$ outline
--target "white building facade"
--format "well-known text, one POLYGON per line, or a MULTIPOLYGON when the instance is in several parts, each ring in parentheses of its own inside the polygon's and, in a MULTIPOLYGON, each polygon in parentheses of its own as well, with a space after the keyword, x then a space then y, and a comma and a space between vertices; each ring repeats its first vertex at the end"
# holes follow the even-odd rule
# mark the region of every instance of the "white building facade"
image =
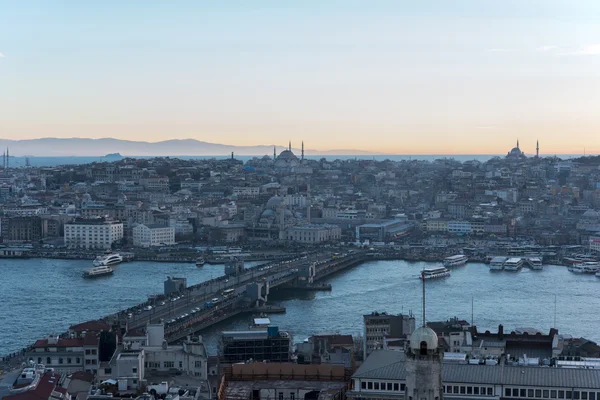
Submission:
POLYGON ((335 225, 328 225, 324 224, 321 225, 292 226, 287 229, 286 236, 287 240, 299 243, 319 243, 331 241, 336 241, 341 239, 341 229, 335 225))
POLYGON ((147 224, 149 225, 141 224, 133 228, 133 245, 137 247, 148 247, 168 245, 175 245, 175 228, 159 225, 147 224))
POLYGON ((72 248, 99 249, 110 249, 113 243, 123 239, 123 223, 116 221, 106 220, 102 218, 96 219, 85 219, 77 220, 64 226, 64 242, 67 247, 72 248))

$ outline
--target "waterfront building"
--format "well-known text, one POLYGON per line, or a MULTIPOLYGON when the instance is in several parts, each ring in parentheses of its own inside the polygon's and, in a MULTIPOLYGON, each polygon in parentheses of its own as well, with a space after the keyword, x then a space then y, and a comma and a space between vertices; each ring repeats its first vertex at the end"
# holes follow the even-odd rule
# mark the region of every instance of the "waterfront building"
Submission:
POLYGON ((0 400, 70 400, 72 398, 65 387, 61 387, 61 374, 53 371, 44 371, 43 365, 16 371, 9 372, 1 377, 0 384, 0 400))
POLYGON ((592 252, 599 253, 600 253, 600 236, 591 236, 589 239, 589 248, 592 252))
POLYGON ((288 332, 280 331, 277 326, 270 326, 266 327, 259 327, 246 330, 234 331, 226 331, 222 332, 221 340, 222 358, 223 362, 228 363, 232 363, 245 362, 249 360, 276 362, 287 362, 291 361, 292 337, 288 332))
POLYGON ((313 244, 341 240, 341 228, 335 225, 325 224, 313 224, 311 225, 298 225, 287 228, 286 233, 286 239, 291 242, 313 244))
POLYGON ((133 234, 133 245, 137 247, 147 247, 171 245, 175 245, 175 228, 162 226, 157 224, 139 224, 133 228, 132 232, 133 234))
POLYGON ((396 315, 383 312, 375 312, 363 316, 364 332, 363 357, 366 359, 374 350, 383 348, 386 340, 407 338, 415 328, 415 320, 414 316, 401 314, 396 315))
POLYGON ((59 373, 66 374, 78 371, 96 372, 99 366, 100 344, 98 335, 94 332, 90 332, 81 337, 67 338, 59 337, 55 335, 51 335, 44 339, 37 340, 33 346, 32 350, 26 354, 28 359, 38 364, 43 364, 48 368, 52 368, 59 373))
MULTIPOLYGON (((442 372, 442 394, 438 395, 439 398, 454 399, 479 399, 502 400, 514 399, 549 400, 565 400, 578 399, 597 400, 600 395, 600 369, 542 367, 536 366, 461 364, 444 361, 442 372)), ((347 392, 348 399, 418 399, 407 391, 409 384, 408 356, 403 352, 384 350, 377 350, 361 366, 352 377, 352 389, 347 392)))
POLYGON ((407 235, 412 227, 412 225, 404 220, 400 219, 391 220, 379 223, 373 223, 360 225, 356 227, 356 240, 367 240, 380 242, 407 235))
POLYGON ((328 334, 319 334, 310 337, 302 343, 296 345, 298 361, 299 364, 323 364, 342 365, 346 368, 354 368, 354 341, 352 335, 328 334))
POLYGON ((67 247, 72 248, 99 249, 110 249, 113 243, 123 239, 123 223, 116 221, 103 218, 87 219, 80 218, 70 223, 65 224, 65 233, 64 242, 67 247))
POLYGON ((37 242, 45 236, 47 221, 38 216, 28 215, 30 216, 21 216, 3 217, 1 224, 0 235, 5 242, 37 242))

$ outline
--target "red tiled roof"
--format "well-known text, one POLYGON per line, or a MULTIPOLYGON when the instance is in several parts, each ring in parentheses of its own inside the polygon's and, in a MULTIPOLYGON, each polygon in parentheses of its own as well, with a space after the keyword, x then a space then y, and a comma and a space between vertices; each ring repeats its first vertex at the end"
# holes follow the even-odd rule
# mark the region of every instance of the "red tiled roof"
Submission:
POLYGON ((88 332, 83 339, 83 345, 86 346, 97 346, 99 343, 99 338, 97 334, 92 332, 88 332))
MULTIPOLYGON (((36 388, 25 392, 11 395, 5 396, 3 400, 48 400, 54 390, 61 389, 57 387, 58 381, 61 376, 57 373, 45 373, 41 378, 36 388)), ((62 392, 60 393, 66 393, 66 391, 62 392)))
POLYGON ((106 322, 99 320, 90 321, 71 326, 69 330, 77 332, 88 331, 98 332, 103 331, 110 331, 111 327, 106 322))
POLYGON ((129 330, 126 332, 124 337, 144 337, 146 336, 144 331, 141 329, 132 329, 134 330, 129 330))
POLYGON ((49 344, 47 339, 41 339, 36 341, 33 347, 35 348, 48 347, 81 347, 83 344, 83 339, 77 338, 59 338, 57 344, 49 344))

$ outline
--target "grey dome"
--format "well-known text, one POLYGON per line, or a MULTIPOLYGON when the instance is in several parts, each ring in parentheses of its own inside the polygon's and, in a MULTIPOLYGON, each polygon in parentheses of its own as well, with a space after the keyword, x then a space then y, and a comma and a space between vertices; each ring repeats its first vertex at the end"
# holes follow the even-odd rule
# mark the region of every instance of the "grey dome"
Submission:
POLYGON ((435 350, 438 346, 438 337, 436 333, 431 328, 427 327, 420 327, 413 332, 410 339, 410 348, 415 352, 420 351, 422 341, 425 342, 427 346, 427 350, 435 350))

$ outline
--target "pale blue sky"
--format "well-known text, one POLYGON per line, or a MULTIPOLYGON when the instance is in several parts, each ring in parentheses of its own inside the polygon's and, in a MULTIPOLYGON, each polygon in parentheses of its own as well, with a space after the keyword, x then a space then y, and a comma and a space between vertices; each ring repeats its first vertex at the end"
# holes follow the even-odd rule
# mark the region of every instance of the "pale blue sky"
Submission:
POLYGON ((397 153, 493 153, 507 151, 518 137, 525 152, 533 152, 536 138, 549 154, 600 150, 596 137, 600 127, 600 1, 515 0, 409 1, 115 1, 58 1, 0 0, 0 117, 0 138, 64 137, 110 137, 154 141, 175 138, 189 138, 229 144, 286 144, 288 140, 305 142, 312 149, 352 148, 397 153))

